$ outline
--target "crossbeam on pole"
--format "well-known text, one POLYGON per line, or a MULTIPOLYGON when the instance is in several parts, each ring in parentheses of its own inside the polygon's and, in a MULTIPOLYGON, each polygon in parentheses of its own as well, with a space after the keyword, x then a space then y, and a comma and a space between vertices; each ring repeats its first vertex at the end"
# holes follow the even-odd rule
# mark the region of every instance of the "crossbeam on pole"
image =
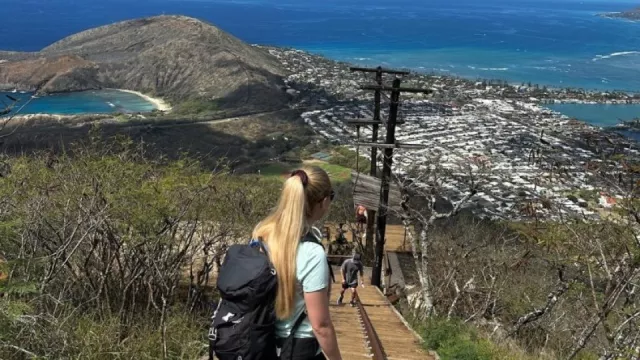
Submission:
MULTIPOLYGON (((390 91, 394 91, 394 88, 390 86, 378 85, 362 85, 361 84, 360 89, 365 90, 373 90, 390 91)), ((400 88, 399 90, 400 92, 419 93, 423 93, 427 94, 432 93, 435 91, 431 89, 417 88, 400 88)))
POLYGON ((366 72, 375 73, 380 72, 388 74, 401 75, 408 75, 411 73, 407 71, 396 70, 383 68, 379 67, 375 68, 357 67, 349 67, 350 71, 354 72, 358 71, 359 72, 366 72))
POLYGON ((397 142, 393 144, 379 143, 374 143, 363 142, 353 144, 357 146, 368 147, 373 147, 387 149, 393 149, 397 148, 408 149, 423 149, 428 146, 421 144, 415 144, 403 143, 397 142))
POLYGON ((376 74, 376 85, 360 85, 361 90, 374 90, 374 119, 349 119, 346 123, 359 127, 365 125, 372 125, 372 139, 370 143, 356 143, 355 146, 362 146, 371 148, 371 175, 376 177, 376 151, 380 148, 384 151, 382 174, 381 172, 378 212, 368 208, 367 239, 367 246, 372 243, 374 226, 375 228, 375 237, 374 262, 372 268, 372 285, 381 287, 382 263, 384 256, 384 248, 390 188, 391 170, 393 163, 393 151, 397 148, 422 149, 427 146, 419 144, 403 144, 396 141, 395 132, 399 121, 398 116, 399 100, 401 92, 430 94, 435 91, 431 89, 407 88, 400 88, 401 79, 396 77, 392 86, 384 86, 382 82, 382 74, 386 73, 406 75, 410 73, 404 71, 384 70, 380 67, 374 68, 368 68, 350 67, 351 71, 371 72, 376 74), (389 105, 389 117, 387 121, 381 120, 380 111, 381 95, 382 91, 391 91, 389 105), (387 129, 385 143, 381 144, 377 142, 379 124, 384 124, 387 129))
POLYGON ((420 144, 416 144, 406 143, 396 142, 396 148, 407 149, 414 149, 418 150, 419 149, 423 149, 427 147, 427 145, 420 144))
MULTIPOLYGON (((378 121, 371 118, 366 118, 360 119, 354 118, 356 119, 347 119, 343 120, 349 125, 357 126, 376 125, 384 125, 386 121, 378 121)), ((403 124, 406 122, 402 121, 398 121, 397 124, 403 124)))

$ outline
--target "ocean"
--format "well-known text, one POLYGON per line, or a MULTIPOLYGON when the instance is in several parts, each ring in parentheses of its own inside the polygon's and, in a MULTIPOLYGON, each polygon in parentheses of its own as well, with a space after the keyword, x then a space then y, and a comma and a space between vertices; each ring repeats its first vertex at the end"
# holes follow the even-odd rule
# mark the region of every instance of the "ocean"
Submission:
POLYGON ((497 78, 517 83, 528 82, 551 86, 611 90, 640 91, 640 23, 597 17, 597 13, 622 11, 638 5, 634 0, 358 0, 111 0, 96 1, 76 0, 22 0, 3 2, 0 14, 0 50, 35 51, 73 33, 97 26, 127 19, 164 14, 180 14, 202 18, 250 43, 295 47, 361 65, 378 65, 486 79, 497 78))
POLYGON ((110 113, 119 112, 123 113, 142 112, 148 112, 156 109, 155 105, 151 103, 139 96, 131 93, 114 90, 101 90, 97 91, 88 91, 58 94, 38 97, 28 101, 31 95, 30 93, 22 93, 18 92, 14 93, 0 92, 0 110, 12 103, 7 95, 19 100, 12 108, 13 112, 19 111, 20 114, 33 114, 40 113, 70 115, 89 113, 110 113))
POLYGON ((544 106, 550 109, 574 118, 582 120, 596 126, 605 127, 609 127, 614 126, 622 121, 628 121, 640 118, 640 104, 619 104, 615 105, 611 104, 572 104, 551 104, 544 106))
POLYGON ((365 65, 382 65, 482 78, 498 78, 516 82, 529 82, 555 86, 640 91, 640 23, 596 17, 597 13, 621 11, 637 6, 637 1, 627 0, 408 0, 160 0, 109 0, 97 1, 75 0, 23 0, 3 2, 0 14, 0 50, 34 51, 76 32, 126 19, 163 14, 183 14, 207 20, 247 42, 300 48, 338 59, 365 65))
MULTIPOLYGON (((614 126, 620 122, 634 120, 640 118, 640 104, 573 104, 569 103, 567 104, 552 104, 546 105, 546 107, 557 112, 572 118, 578 119, 592 125, 605 128, 614 126)), ((621 134, 636 141, 640 142, 640 132, 636 131, 626 131, 617 130, 621 134)))

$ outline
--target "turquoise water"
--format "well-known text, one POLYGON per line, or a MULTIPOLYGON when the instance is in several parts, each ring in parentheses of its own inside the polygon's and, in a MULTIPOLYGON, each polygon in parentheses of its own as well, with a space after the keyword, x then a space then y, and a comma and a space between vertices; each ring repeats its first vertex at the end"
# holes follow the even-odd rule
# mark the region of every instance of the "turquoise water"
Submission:
MULTIPOLYGON (((618 105, 602 104, 552 104, 544 106, 550 109, 556 111, 565 115, 585 122, 592 125, 603 127, 611 127, 621 122, 640 118, 640 104, 622 104, 618 105)), ((640 142, 640 132, 634 131, 617 131, 630 138, 640 142)))
POLYGON ((614 126, 622 121, 632 120, 636 118, 640 118, 640 104, 623 104, 619 105, 599 104, 551 104, 544 106, 550 109, 596 126, 605 127, 614 126))
POLYGON ((17 111, 21 114, 32 114, 39 113, 73 115, 74 114, 97 113, 109 113, 120 112, 124 113, 141 112, 151 112, 157 107, 143 98, 135 94, 114 90, 97 90, 95 91, 89 91, 59 94, 44 96, 35 98, 26 104, 32 94, 28 93, 14 93, 0 92, 0 108, 7 106, 11 101, 6 95, 19 99, 19 101, 13 108, 12 113, 17 111))

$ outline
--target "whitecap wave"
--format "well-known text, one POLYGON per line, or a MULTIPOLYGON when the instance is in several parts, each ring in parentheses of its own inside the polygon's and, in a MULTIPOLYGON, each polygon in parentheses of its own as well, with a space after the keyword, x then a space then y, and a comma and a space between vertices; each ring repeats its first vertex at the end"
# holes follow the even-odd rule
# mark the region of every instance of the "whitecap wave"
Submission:
POLYGON ((509 69, 508 67, 498 68, 487 68, 485 67, 477 68, 473 66, 469 66, 467 67, 473 70, 488 71, 508 71, 509 69))
POLYGON ((533 66, 533 69, 540 70, 556 71, 560 70, 555 66, 533 66))
POLYGON ((363 57, 356 57, 358 58, 353 58, 354 60, 361 61, 368 61, 372 60, 371 58, 363 57))
POLYGON ((508 68, 480 68, 480 70, 487 71, 507 71, 510 69, 508 68))
POLYGON ((113 103, 109 102, 106 103, 111 107, 114 108, 116 107, 113 103))
POLYGON ((622 52, 618 52, 607 55, 596 55, 596 57, 592 59, 592 61, 596 61, 600 60, 609 59, 615 57, 633 55, 640 55, 640 51, 626 51, 622 52))

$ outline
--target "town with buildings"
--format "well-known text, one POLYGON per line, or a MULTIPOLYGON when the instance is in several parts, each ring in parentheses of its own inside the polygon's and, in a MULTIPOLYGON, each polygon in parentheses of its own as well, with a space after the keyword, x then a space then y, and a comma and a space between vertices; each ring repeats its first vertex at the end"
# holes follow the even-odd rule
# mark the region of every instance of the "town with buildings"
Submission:
MULTIPOLYGON (((587 219, 596 219, 608 213, 613 206, 627 195, 620 190, 628 175, 624 162, 611 161, 610 157, 623 158, 632 163, 640 159, 640 152, 636 143, 614 132, 607 132, 544 108, 543 103, 553 101, 589 102, 594 101, 629 102, 637 101, 632 95, 601 93, 584 93, 580 96, 567 90, 547 90, 546 100, 531 95, 535 89, 518 87, 499 82, 475 81, 442 76, 411 73, 403 78, 402 86, 433 89, 433 94, 402 94, 396 138, 399 143, 422 145, 420 149, 395 149, 393 170, 396 175, 414 176, 437 159, 438 166, 450 175, 441 186, 452 203, 463 198, 468 191, 470 180, 482 182, 480 190, 467 205, 478 214, 497 219, 519 219, 537 217, 548 219, 571 216, 587 219), (595 169, 608 176, 593 175, 595 169), (609 181, 616 173, 619 177, 616 182, 609 181)), ((373 118, 373 91, 360 90, 360 84, 373 84, 373 76, 349 71, 349 65, 329 60, 297 50, 268 48, 269 52, 279 58, 292 73, 287 79, 288 93, 299 98, 295 106, 306 109, 301 118, 320 135, 336 144, 348 146, 366 157, 370 149, 355 148, 354 142, 370 142, 371 130, 364 126, 358 131, 344 120, 356 118, 373 118)), ((389 99, 382 96, 382 119, 387 117, 389 99)))

